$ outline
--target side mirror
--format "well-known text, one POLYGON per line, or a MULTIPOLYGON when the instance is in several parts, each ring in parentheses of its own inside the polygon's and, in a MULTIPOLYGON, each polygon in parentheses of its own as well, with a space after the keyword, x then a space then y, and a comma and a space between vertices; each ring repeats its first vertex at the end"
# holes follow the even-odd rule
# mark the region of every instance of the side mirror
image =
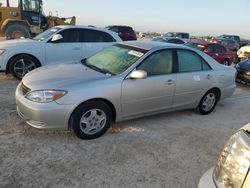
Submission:
POLYGON ((130 79, 143 79, 147 78, 147 72, 143 70, 135 70, 127 77, 130 79))
POLYGON ((58 34, 56 34, 52 37, 51 42, 57 42, 62 39, 63 39, 62 35, 58 34))

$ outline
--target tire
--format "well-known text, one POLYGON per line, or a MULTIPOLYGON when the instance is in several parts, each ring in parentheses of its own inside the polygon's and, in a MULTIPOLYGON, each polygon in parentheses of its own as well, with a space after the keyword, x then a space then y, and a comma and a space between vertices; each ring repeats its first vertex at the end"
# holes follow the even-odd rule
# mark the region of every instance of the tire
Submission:
POLYGON ((91 101, 83 104, 78 107, 73 113, 70 119, 70 125, 69 125, 73 130, 73 131, 78 138, 86 140, 95 139, 101 136, 106 133, 110 126, 112 121, 112 111, 108 105, 105 102, 101 101, 91 101))
POLYGON ((230 61, 227 59, 226 58, 223 62, 223 65, 230 66, 230 61))
POLYGON ((216 106, 219 99, 219 94, 215 90, 211 90, 209 91, 204 95, 199 103, 198 108, 197 106, 197 110, 200 114, 205 115, 206 115, 212 112, 216 106))
POLYGON ((39 67, 40 65, 40 63, 34 58, 28 55, 19 55, 10 60, 9 67, 9 72, 16 78, 20 80, 24 77, 24 75, 33 70, 39 67))
POLYGON ((10 24, 12 25, 8 26, 5 32, 5 35, 7 39, 17 39, 22 37, 26 38, 30 38, 30 36, 29 29, 23 25, 19 24, 10 24))

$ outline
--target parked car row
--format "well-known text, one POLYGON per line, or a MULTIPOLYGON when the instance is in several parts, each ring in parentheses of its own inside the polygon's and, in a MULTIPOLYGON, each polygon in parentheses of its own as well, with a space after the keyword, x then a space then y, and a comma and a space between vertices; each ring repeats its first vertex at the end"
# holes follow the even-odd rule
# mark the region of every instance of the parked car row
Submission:
MULTIPOLYGON (((238 72, 237 78, 250 79, 250 60, 243 61, 234 67, 223 65, 230 65, 234 56, 233 52, 221 44, 202 41, 193 41, 189 43, 183 39, 172 37, 160 37, 152 40, 162 42, 140 42, 136 41, 122 42, 118 34, 125 40, 132 39, 118 31, 114 32, 104 29, 100 29, 93 27, 73 26, 57 26, 42 33, 33 39, 26 39, 9 41, 0 43, 0 70, 10 72, 16 77, 22 80, 15 91, 17 110, 20 117, 33 127, 43 129, 65 128, 73 131, 78 138, 85 139, 94 139, 103 135, 109 128, 112 122, 117 122, 160 113, 184 109, 193 109, 203 115, 207 115, 213 111, 219 101, 231 96, 235 90, 235 82, 236 68, 238 72), (175 45, 184 43, 187 45, 175 45)), ((250 163, 250 127, 246 126, 232 137, 225 147, 217 164, 204 175, 200 181, 199 188, 225 187, 248 188, 250 183, 249 169, 250 163)), ((111 26, 107 29, 115 30, 115 27, 111 26)))
POLYGON ((233 40, 237 42, 238 43, 240 47, 245 46, 248 42, 249 41, 241 40, 240 36, 236 35, 227 35, 223 34, 225 35, 221 35, 216 38, 220 40, 223 39, 221 40, 228 39, 233 40))
POLYGON ((183 44, 190 47, 196 48, 202 51, 210 56, 220 63, 228 66, 232 64, 235 58, 235 52, 234 52, 229 48, 220 43, 216 43, 208 42, 204 40, 197 40, 185 39, 169 37, 155 37, 151 40, 153 41, 170 43, 179 44, 183 44))

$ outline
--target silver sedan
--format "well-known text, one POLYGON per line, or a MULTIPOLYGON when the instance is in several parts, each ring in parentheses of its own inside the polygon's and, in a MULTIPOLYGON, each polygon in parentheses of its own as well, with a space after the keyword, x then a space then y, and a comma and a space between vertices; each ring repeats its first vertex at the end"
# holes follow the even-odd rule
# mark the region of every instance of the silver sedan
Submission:
POLYGON ((65 128, 72 129, 77 136, 82 139, 93 139, 101 136, 107 131, 112 122, 116 122, 181 109, 195 109, 201 114, 208 114, 214 110, 218 101, 232 95, 235 89, 235 69, 220 64, 204 53, 188 47, 180 45, 174 45, 155 42, 126 42, 106 48, 93 56, 80 62, 45 66, 31 72, 25 76, 19 85, 16 90, 16 101, 18 114, 30 125, 37 128, 47 129, 52 128, 65 128))

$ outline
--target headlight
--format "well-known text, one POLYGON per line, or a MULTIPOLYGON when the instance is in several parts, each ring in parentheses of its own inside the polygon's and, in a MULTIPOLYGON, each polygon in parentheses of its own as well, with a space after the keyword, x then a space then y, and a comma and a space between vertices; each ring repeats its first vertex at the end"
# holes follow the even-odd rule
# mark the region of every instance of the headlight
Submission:
POLYGON ((250 76, 250 72, 246 72, 247 75, 250 76))
POLYGON ((232 136, 222 152, 214 171, 213 177, 216 183, 219 188, 240 188, 242 187, 249 170, 250 166, 250 140, 249 135, 248 135, 243 131, 239 131, 239 132, 232 136))
POLYGON ((0 49, 0 55, 1 55, 6 51, 4 49, 0 49))
POLYGON ((48 103, 59 99, 64 96, 67 92, 66 91, 54 90, 41 90, 39 91, 33 91, 26 94, 28 95, 24 96, 31 101, 39 103, 48 103))

